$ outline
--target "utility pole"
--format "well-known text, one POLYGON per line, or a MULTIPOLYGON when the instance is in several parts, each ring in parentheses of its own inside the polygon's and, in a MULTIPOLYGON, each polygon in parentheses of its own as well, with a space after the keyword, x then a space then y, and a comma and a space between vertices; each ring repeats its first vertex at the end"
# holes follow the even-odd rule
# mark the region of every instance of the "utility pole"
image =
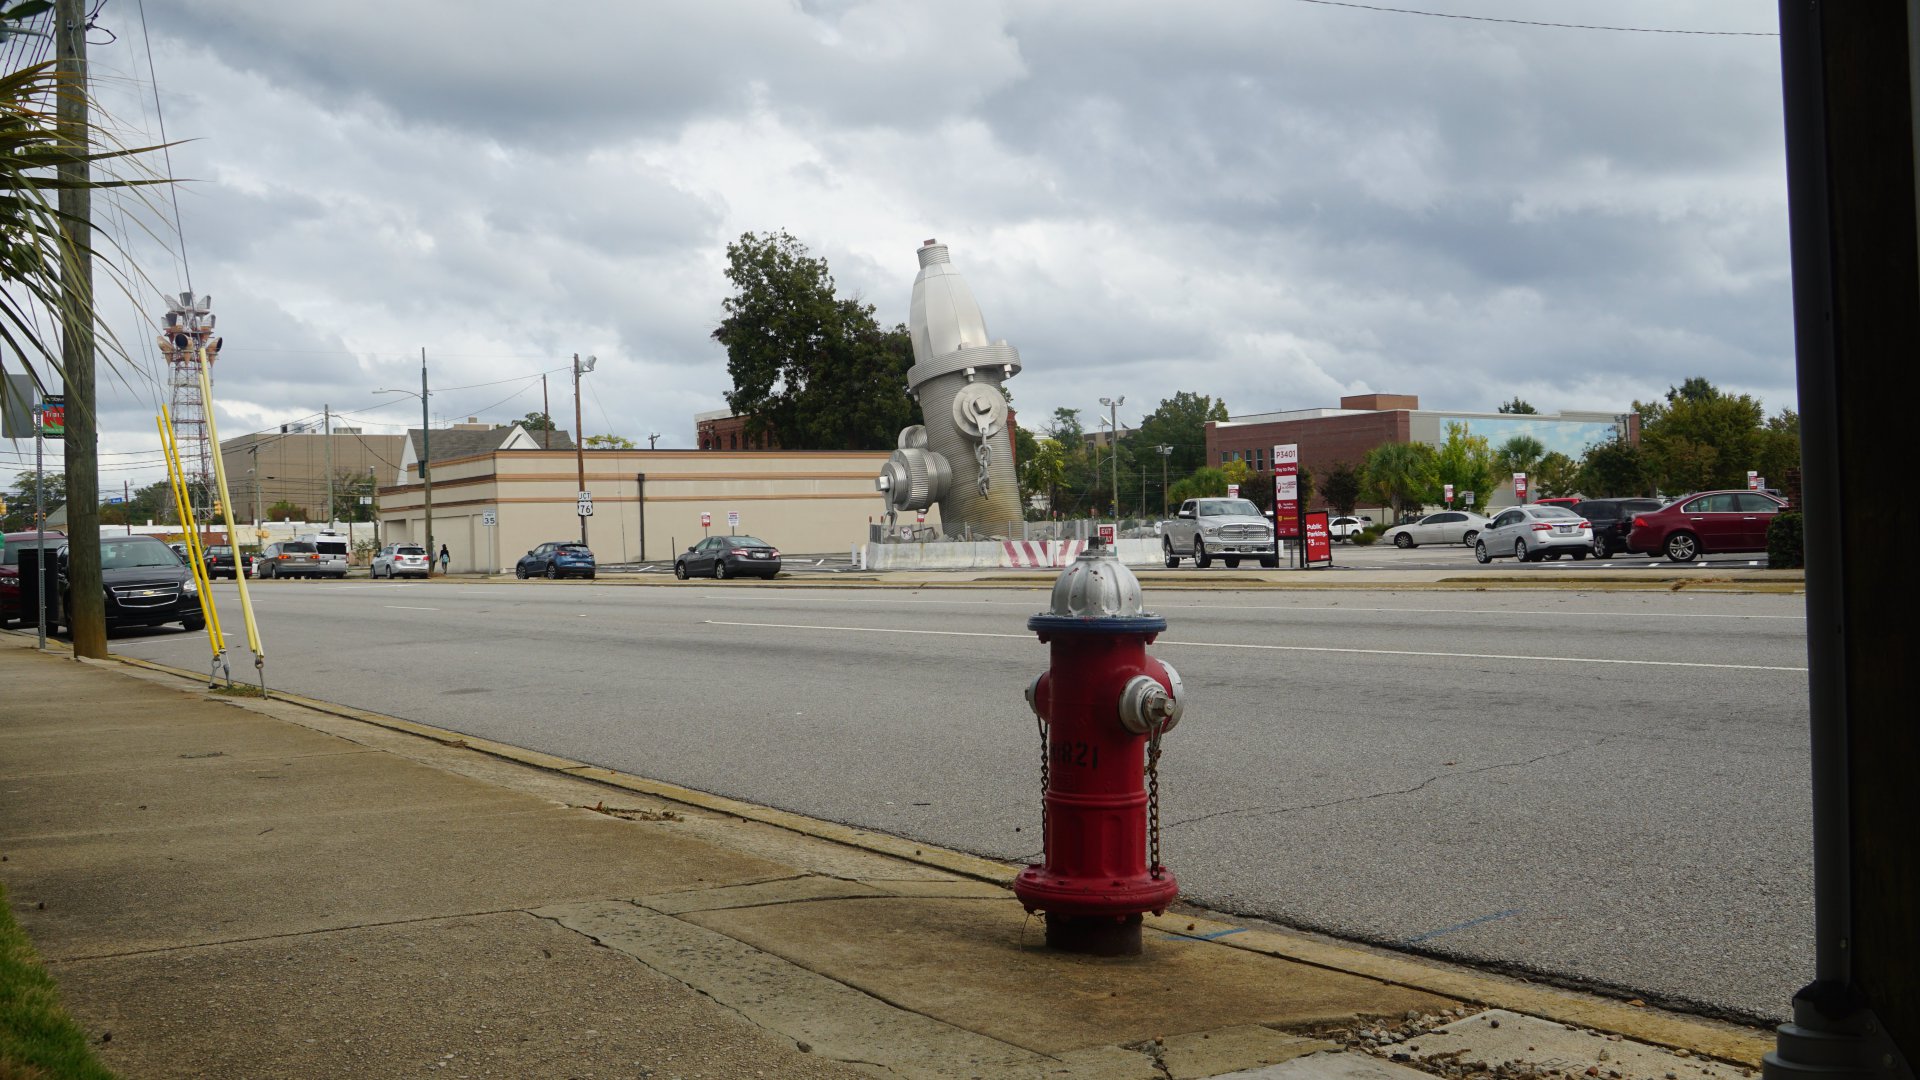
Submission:
POLYGON ((1163 507, 1162 520, 1167 517, 1169 508, 1168 491, 1168 461, 1173 450, 1173 446, 1166 444, 1158 444, 1153 448, 1162 456, 1163 466, 1163 507))
POLYGON ((258 471, 258 461, 257 457, 258 443, 247 448, 248 452, 253 458, 254 466, 248 470, 252 478, 251 482, 254 508, 253 520, 257 529, 262 519, 260 482, 261 477, 258 471))
POLYGON ((426 548, 429 561, 429 576, 437 552, 433 544, 432 521, 432 494, 430 464, 430 425, 428 407, 429 390, 426 348, 422 347, 421 401, 422 405, 422 455, 420 464, 423 481, 424 529, 426 536, 426 548))
MULTIPOLYGON (((99 550, 98 431, 94 369, 94 307, 91 259, 89 165, 84 159, 61 163, 56 171, 63 185, 58 194, 66 270, 61 276, 62 363, 66 402, 65 464, 69 537, 69 607, 65 616, 75 656, 104 659, 107 655, 103 585, 99 550)), ((89 152, 88 122, 87 17, 83 0, 56 0, 54 21, 61 88, 57 102, 57 124, 62 148, 80 155, 89 152)))
POLYGON ((1100 397, 1100 403, 1110 408, 1110 456, 1112 460, 1112 477, 1113 515, 1117 524, 1119 515, 1118 508, 1118 471, 1117 448, 1118 441, 1117 408, 1125 402, 1124 395, 1116 398, 1100 397))
POLYGON ((657 443, 657 439, 661 437, 660 433, 655 432, 648 435, 649 443, 649 449, 651 450, 655 449, 655 444, 657 443))
POLYGON ((335 516, 334 479, 333 470, 330 413, 330 405, 323 404, 324 457, 326 477, 326 531, 331 531, 335 516))
POLYGON ((542 416, 546 423, 542 431, 542 449, 550 449, 550 438, 552 427, 548 394, 548 378, 546 372, 542 372, 542 385, 543 401, 542 416))
POLYGON ((373 537, 375 550, 378 551, 380 547, 379 532, 377 477, 376 466, 369 465, 369 492, 372 506, 371 517, 373 528, 373 537))
MULTIPOLYGON (((587 495, 584 477, 584 458, 580 388, 580 377, 582 373, 592 371, 597 361, 597 357, 589 355, 583 363, 578 353, 574 353, 572 366, 576 409, 576 427, 575 432, 578 491, 581 496, 587 495)), ((581 545, 588 545, 588 515, 580 514, 581 545)))

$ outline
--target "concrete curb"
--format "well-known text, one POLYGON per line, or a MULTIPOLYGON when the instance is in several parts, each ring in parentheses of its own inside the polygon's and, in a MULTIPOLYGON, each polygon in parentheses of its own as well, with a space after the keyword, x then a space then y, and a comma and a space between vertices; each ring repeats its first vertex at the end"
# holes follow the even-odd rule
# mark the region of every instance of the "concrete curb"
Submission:
MULTIPOLYGON (((1248 928, 1203 914, 1148 916, 1147 926, 1168 935, 1258 953, 1488 1007, 1499 1008, 1754 1068, 1776 1045, 1772 1034, 1725 1023, 1691 1018, 1565 990, 1539 986, 1447 966, 1440 962, 1393 955, 1299 934, 1248 928)), ((863 829, 719 796, 396 717, 274 690, 273 701, 430 740, 529 767, 772 826, 804 836, 872 852, 1009 889, 1018 866, 863 829)), ((134 658, 113 656, 111 662, 191 681, 204 688, 205 675, 134 658)), ((251 709, 255 698, 222 697, 224 702, 251 709)))

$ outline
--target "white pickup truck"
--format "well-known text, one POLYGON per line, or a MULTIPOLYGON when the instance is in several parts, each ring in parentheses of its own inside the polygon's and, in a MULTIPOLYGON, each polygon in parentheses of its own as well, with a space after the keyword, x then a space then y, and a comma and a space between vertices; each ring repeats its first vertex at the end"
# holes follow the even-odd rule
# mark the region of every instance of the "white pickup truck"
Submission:
POLYGON ((1178 567, 1182 558, 1191 558, 1197 567, 1206 568, 1214 558, 1220 558, 1229 568, 1238 567, 1241 558, 1258 558, 1263 567, 1275 568, 1279 563, 1272 522, 1251 501, 1237 498, 1201 498, 1184 501, 1174 519, 1161 523, 1163 554, 1167 568, 1178 567))

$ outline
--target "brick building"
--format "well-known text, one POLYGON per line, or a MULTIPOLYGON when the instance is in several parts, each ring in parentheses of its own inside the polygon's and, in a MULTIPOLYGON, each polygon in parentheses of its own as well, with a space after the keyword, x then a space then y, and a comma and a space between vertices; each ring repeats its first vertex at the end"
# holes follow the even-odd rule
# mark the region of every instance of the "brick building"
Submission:
POLYGON ((1318 408, 1239 416, 1206 424, 1207 462, 1218 464, 1242 459, 1256 472, 1270 471, 1272 447, 1282 444, 1298 444, 1301 464, 1319 477, 1338 464, 1358 466, 1374 447, 1388 443, 1422 442, 1437 447, 1445 441, 1448 423, 1462 422, 1473 435, 1484 436, 1496 448, 1515 435, 1530 435, 1548 449, 1578 460, 1590 445, 1622 437, 1637 445, 1639 438, 1638 414, 1570 411, 1553 414, 1512 414, 1421 409, 1416 395, 1365 394, 1342 397, 1338 408, 1318 408))

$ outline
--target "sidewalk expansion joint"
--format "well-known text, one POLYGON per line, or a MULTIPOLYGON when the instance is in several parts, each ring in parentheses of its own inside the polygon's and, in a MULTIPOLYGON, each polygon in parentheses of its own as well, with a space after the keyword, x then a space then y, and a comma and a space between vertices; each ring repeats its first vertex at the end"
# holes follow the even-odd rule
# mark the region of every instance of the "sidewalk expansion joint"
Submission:
POLYGON ((520 907, 446 913, 390 920, 360 923, 334 927, 322 927, 282 933, 230 938, 211 939, 182 945, 60 957, 44 960, 47 966, 72 963, 124 959, 194 952, 206 948, 316 937, 356 931, 498 915, 523 914, 536 917, 531 909, 520 907))

